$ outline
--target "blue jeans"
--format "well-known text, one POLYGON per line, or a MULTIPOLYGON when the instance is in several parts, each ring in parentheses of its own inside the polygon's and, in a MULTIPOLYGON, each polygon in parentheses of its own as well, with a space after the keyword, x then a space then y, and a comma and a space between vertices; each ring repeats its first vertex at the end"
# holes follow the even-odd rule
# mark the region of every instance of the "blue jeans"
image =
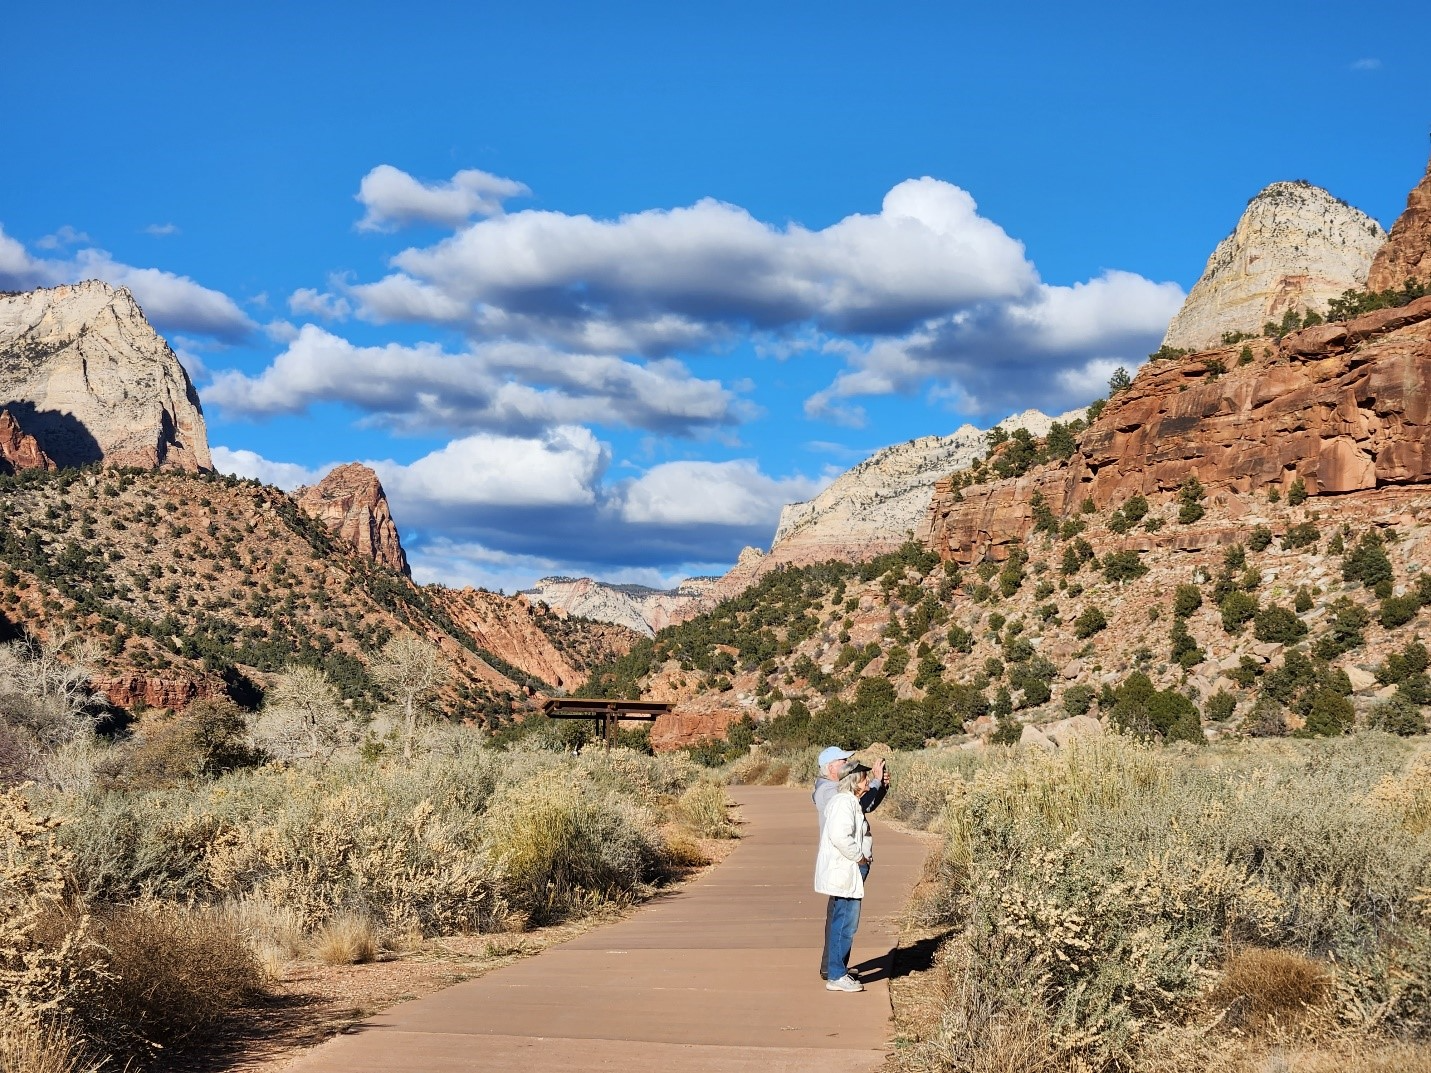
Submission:
MULTIPOLYGON (((825 928, 825 935, 821 961, 821 977, 831 980, 837 980, 847 975, 853 940, 858 927, 863 899, 830 896, 828 900, 825 928)), ((862 878, 868 878, 869 864, 859 865, 862 878)))

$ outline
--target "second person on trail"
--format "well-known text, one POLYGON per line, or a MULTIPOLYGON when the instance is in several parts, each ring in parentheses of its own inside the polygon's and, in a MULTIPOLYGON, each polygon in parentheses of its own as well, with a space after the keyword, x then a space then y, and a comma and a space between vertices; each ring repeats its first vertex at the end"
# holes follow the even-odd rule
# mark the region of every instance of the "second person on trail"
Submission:
MULTIPOLYGON (((823 837, 825 810, 837 793, 841 769, 855 754, 837 746, 830 746, 821 752, 818 759, 819 773, 815 782, 812 797, 823 837)), ((876 759, 865 789, 859 799, 861 810, 866 813, 873 811, 883 800, 889 789, 888 773, 883 759, 876 759)), ((820 976, 822 980, 830 979, 827 962, 833 900, 827 906, 824 936, 821 946, 820 976)), ((861 879, 869 878, 870 861, 861 866, 861 879)))
POLYGON ((825 809, 816 863, 814 890, 829 896, 825 960, 827 971, 826 990, 859 993, 864 985, 849 972, 848 967, 854 938, 859 924, 864 893, 864 878, 872 857, 872 834, 859 799, 868 791, 870 768, 853 760, 847 760, 840 769, 836 791, 825 809))

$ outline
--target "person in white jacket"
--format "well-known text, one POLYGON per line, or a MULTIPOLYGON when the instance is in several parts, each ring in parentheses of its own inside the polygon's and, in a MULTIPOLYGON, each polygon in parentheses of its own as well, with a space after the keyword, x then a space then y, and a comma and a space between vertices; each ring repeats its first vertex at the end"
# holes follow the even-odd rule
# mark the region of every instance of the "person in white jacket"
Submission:
POLYGON ((862 866, 867 866, 872 856, 872 834, 859 800, 868 789, 870 768, 853 760, 848 760, 839 770, 838 790, 826 806, 816 862, 814 890, 830 898, 826 944, 827 979, 826 990, 856 992, 864 990, 863 985, 849 973, 848 967, 853 941, 859 922, 864 890, 862 866))

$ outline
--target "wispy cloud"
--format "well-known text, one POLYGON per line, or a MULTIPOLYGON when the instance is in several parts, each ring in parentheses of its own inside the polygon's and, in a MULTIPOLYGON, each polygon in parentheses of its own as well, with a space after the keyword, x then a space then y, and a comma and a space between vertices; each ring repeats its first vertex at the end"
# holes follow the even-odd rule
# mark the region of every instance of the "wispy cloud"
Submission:
POLYGON ((36 247, 47 250, 57 250, 92 241, 88 234, 78 230, 69 225, 63 225, 52 234, 46 235, 35 241, 36 247))
POLYGON ((1367 72, 1380 70, 1383 65, 1382 61, 1377 58, 1366 57, 1358 59, 1353 62, 1349 65, 1350 70, 1367 72))
POLYGON ((157 237, 167 237, 180 234, 181 230, 178 226, 171 222, 159 224, 150 224, 143 228, 143 233, 157 237))

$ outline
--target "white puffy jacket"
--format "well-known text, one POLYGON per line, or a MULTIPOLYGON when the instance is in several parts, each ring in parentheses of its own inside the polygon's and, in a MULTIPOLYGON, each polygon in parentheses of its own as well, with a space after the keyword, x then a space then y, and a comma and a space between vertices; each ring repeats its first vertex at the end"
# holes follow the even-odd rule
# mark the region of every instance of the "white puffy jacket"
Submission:
POLYGON ((826 807, 821 838, 816 860, 814 888, 817 893, 848 898, 863 898, 864 884, 858 864, 861 859, 872 858, 872 837, 869 825, 857 797, 849 792, 836 794, 826 807))

